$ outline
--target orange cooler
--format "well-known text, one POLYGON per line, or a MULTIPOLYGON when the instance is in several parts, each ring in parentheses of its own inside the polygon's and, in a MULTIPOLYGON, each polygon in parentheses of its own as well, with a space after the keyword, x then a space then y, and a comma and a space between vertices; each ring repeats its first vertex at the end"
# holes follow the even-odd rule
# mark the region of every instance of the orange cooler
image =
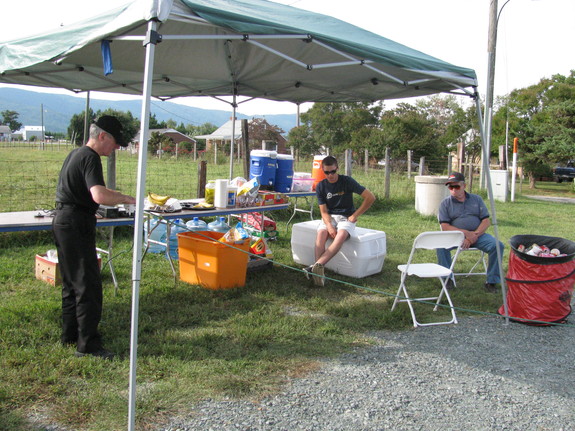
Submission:
POLYGON ((312 171, 312 177, 314 181, 313 183, 312 190, 316 190, 316 185, 321 181, 326 178, 326 177, 322 168, 322 160, 327 156, 319 155, 314 156, 312 171))
POLYGON ((177 233, 178 239, 178 244, 180 275, 181 280, 191 284, 195 284, 210 289, 222 289, 245 286, 245 284, 250 244, 249 238, 242 244, 233 244, 229 246, 217 241, 225 234, 221 232, 210 231, 194 232, 177 233))

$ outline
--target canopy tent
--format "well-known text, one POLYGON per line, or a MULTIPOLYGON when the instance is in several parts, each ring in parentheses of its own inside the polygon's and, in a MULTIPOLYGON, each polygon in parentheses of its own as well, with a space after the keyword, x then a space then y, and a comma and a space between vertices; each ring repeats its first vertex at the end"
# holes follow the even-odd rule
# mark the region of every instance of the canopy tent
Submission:
POLYGON ((48 87, 65 88, 75 92, 96 91, 142 95, 141 146, 139 154, 132 280, 132 323, 130 365, 129 430, 134 428, 139 293, 142 252, 143 213, 150 104, 151 96, 162 100, 183 96, 233 96, 234 118, 237 96, 295 102, 329 102, 372 101, 420 96, 443 92, 473 96, 478 104, 476 75, 473 70, 456 66, 334 18, 263 0, 132 0, 118 8, 54 31, 0 44, 0 82, 48 87))

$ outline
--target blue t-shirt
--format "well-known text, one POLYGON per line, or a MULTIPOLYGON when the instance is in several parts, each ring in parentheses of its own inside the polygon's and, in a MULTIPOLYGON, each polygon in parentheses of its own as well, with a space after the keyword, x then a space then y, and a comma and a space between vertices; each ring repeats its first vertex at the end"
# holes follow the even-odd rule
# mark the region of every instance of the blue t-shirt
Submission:
POLYGON ((319 205, 323 204, 327 205, 328 213, 335 215, 351 216, 355 211, 353 200, 353 193, 362 194, 366 187, 361 186, 358 182, 351 177, 344 175, 338 175, 338 180, 334 183, 330 183, 326 178, 317 184, 316 189, 317 200, 319 205))
POLYGON ((447 223, 457 228, 472 231, 476 230, 482 220, 489 217, 489 213, 486 206, 481 197, 475 194, 470 194, 465 191, 465 200, 461 202, 451 196, 444 199, 440 204, 438 214, 439 223, 447 223))

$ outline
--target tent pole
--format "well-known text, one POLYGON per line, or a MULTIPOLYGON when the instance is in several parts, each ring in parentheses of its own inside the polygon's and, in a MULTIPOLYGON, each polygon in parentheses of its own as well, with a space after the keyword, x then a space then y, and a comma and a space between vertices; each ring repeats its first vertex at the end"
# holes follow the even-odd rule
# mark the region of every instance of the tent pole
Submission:
POLYGON ((85 110, 84 125, 83 140, 82 145, 84 145, 88 140, 88 133, 90 121, 89 117, 90 105, 90 91, 88 90, 86 94, 86 101, 85 110))
POLYGON ((476 90, 475 96, 476 106, 478 118, 480 134, 482 140, 483 168, 485 175, 487 190, 489 198, 495 238, 497 242, 497 247, 496 245, 498 264, 501 282, 501 286, 505 320, 505 324, 509 324, 509 317, 507 299, 507 292, 502 263, 502 251, 498 245, 499 241, 498 223, 497 222, 496 211, 489 169, 489 161, 487 157, 486 158, 488 149, 486 140, 485 131, 482 126, 483 125, 480 98, 476 90))
POLYGON ((236 110, 237 105, 236 102, 236 93, 234 89, 232 108, 233 106, 232 115, 232 130, 230 148, 230 159, 229 178, 230 182, 233 178, 233 171, 234 155, 235 133, 236 110))
POLYGON ((137 179, 136 210, 134 230, 134 242, 132 272, 132 297, 130 351, 130 368, 128 426, 129 431, 135 431, 136 397, 136 382, 139 310, 139 294, 141 275, 142 252, 143 246, 144 216, 143 212, 146 175, 147 153, 147 148, 149 136, 149 127, 150 105, 155 49, 155 45, 158 41, 156 30, 158 24, 154 21, 149 21, 145 45, 145 66, 142 97, 140 137, 138 156, 139 157, 137 179))

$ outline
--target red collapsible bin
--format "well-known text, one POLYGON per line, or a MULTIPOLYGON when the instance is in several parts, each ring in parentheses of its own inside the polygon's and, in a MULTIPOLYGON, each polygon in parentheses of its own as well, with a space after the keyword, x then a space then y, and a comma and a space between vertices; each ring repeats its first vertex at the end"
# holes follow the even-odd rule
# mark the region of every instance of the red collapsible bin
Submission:
MULTIPOLYGON (((571 301, 575 279, 575 242, 561 238, 537 235, 517 235, 510 239, 511 251, 506 279, 507 287, 507 301, 509 316, 512 320, 533 325, 547 325, 543 322, 555 323, 564 322, 571 311, 571 301), (563 254, 556 257, 546 257, 532 256, 522 252, 518 248, 522 243, 526 248, 534 244, 545 245, 551 249, 556 248, 563 254)), ((504 315, 504 306, 500 306, 499 314, 504 315)))

